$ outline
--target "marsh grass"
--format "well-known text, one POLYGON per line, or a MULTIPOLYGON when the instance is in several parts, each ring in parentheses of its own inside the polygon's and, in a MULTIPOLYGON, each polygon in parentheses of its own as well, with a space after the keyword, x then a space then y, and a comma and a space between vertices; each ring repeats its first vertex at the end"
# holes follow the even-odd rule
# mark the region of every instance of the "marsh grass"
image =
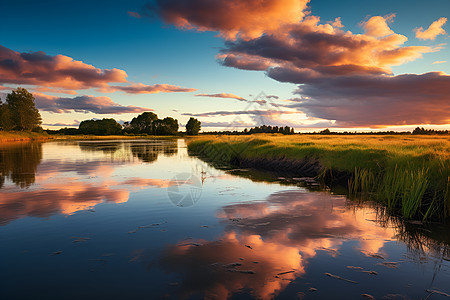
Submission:
POLYGON ((348 193, 351 199, 374 199, 384 204, 387 210, 395 214, 401 214, 404 218, 425 219, 432 219, 443 218, 450 216, 449 184, 450 180, 450 136, 359 136, 355 135, 344 136, 304 135, 287 136, 272 134, 252 135, 251 139, 247 136, 201 136, 188 140, 188 148, 213 161, 219 161, 223 163, 231 163, 245 159, 286 159, 294 162, 307 159, 319 161, 321 166, 318 176, 335 171, 350 173, 348 180, 348 193))
POLYGON ((3 143, 13 141, 23 141, 42 140, 46 140, 54 138, 46 133, 41 133, 25 131, 0 131, 0 142, 3 143))
POLYGON ((124 140, 147 139, 172 139, 181 138, 178 136, 162 136, 140 135, 108 135, 104 136, 90 135, 50 135, 46 133, 41 133, 21 131, 0 131, 0 142, 26 141, 49 140, 109 140, 124 140))

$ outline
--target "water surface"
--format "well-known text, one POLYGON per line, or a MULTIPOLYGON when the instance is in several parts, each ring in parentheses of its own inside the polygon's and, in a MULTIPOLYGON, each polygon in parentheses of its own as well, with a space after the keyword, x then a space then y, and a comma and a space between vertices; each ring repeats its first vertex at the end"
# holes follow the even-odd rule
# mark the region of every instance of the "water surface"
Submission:
MULTIPOLYGON (((342 196, 318 189, 315 184, 304 184, 296 178, 239 170, 219 170, 188 154, 184 140, 96 141, 31 143, 0 144, 0 294, 2 299, 130 299, 177 298, 294 299, 337 299, 362 298, 365 293, 379 299, 424 299, 433 291, 450 294, 449 227, 437 224, 423 225, 384 217, 380 209, 370 204, 356 204, 342 196)), ((434 292, 430 299, 446 299, 445 295, 434 292)))

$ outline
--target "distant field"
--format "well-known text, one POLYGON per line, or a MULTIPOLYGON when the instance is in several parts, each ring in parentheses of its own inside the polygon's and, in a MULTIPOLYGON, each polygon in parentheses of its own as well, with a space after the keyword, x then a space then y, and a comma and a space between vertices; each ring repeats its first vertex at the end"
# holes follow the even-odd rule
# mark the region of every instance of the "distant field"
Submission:
POLYGON ((248 136, 202 136, 190 139, 188 145, 189 149, 213 160, 238 164, 245 166, 258 167, 258 162, 263 165, 276 161, 284 162, 280 166, 310 163, 316 163, 318 177, 325 177, 334 171, 348 172, 348 190, 350 196, 375 199, 385 204, 388 209, 407 218, 440 218, 450 216, 449 182, 450 178, 450 136, 388 135, 384 136, 356 135, 341 136, 331 135, 292 135, 288 136, 265 134, 248 136))

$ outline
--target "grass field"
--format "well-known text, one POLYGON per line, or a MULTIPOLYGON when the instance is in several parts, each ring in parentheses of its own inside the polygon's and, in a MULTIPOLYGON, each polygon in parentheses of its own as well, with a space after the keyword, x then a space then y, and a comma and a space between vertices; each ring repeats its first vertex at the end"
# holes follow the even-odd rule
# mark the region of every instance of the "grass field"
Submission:
POLYGON ((262 164, 276 160, 290 161, 294 164, 306 160, 318 162, 319 168, 316 176, 325 178, 327 174, 331 174, 336 171, 348 173, 348 193, 351 198, 373 199, 383 203, 389 211, 407 218, 422 219, 442 219, 450 216, 450 136, 436 136, 396 135, 389 136, 349 135, 344 136, 328 135, 293 135, 289 136, 265 134, 247 136, 201 136, 188 140, 188 149, 213 160, 230 163, 260 160, 262 164))

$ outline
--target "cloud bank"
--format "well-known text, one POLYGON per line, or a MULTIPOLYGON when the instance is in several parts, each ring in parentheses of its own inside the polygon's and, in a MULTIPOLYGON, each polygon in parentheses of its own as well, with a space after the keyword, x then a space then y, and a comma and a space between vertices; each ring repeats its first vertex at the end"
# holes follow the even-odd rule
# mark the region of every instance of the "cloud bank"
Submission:
POLYGON ((90 65, 63 55, 50 56, 41 51, 26 53, 21 53, 14 51, 0 45, 0 83, 19 84, 27 84, 40 86, 55 87, 73 90, 80 89, 97 88, 106 86, 112 82, 127 82, 127 75, 125 71, 117 69, 100 69, 90 65))
POLYGON ((182 92, 191 92, 196 91, 196 89, 190 88, 184 88, 177 86, 167 84, 163 84, 147 85, 140 83, 134 84, 127 86, 111 86, 104 91, 110 92, 121 91, 130 94, 150 94, 161 93, 182 92))
POLYGON ((81 90, 94 88, 101 92, 111 92, 120 91, 131 94, 141 94, 181 92, 192 92, 197 90, 190 88, 184 88, 177 86, 166 84, 147 85, 140 83, 132 83, 127 80, 127 74, 124 70, 116 69, 101 69, 85 63, 81 61, 77 61, 70 57, 62 55, 51 56, 41 51, 26 53, 20 53, 7 48, 0 45, 0 84, 20 84, 33 85, 37 86, 36 90, 59 93, 76 94, 76 90, 81 90), (123 83, 128 84, 122 86, 110 84, 123 83))
POLYGON ((230 93, 218 93, 216 94, 196 94, 195 96, 209 97, 216 98, 226 98, 235 99, 241 101, 248 101, 244 98, 230 93))
POLYGON ((290 108, 296 108, 312 116, 326 119, 335 120, 337 125, 352 127, 362 127, 367 126, 375 128, 385 126, 385 124, 396 125, 425 124, 450 124, 450 76, 439 72, 432 72, 420 75, 414 74, 407 74, 390 77, 386 76, 358 76, 340 77, 302 86, 297 92, 304 97, 294 104, 286 106, 290 108))
POLYGON ((80 112, 84 113, 107 114, 139 113, 146 111, 153 111, 153 109, 134 106, 133 105, 125 106, 119 104, 112 101, 112 99, 108 97, 81 96, 70 98, 52 96, 39 93, 35 93, 36 106, 39 110, 57 113, 80 112))
POLYGON ((148 4, 145 9, 146 14, 152 16, 156 15, 167 23, 172 24, 180 28, 187 29, 195 29, 199 31, 218 31, 223 38, 230 40, 238 38, 247 40, 259 37, 264 33, 277 30, 285 24, 295 23, 299 21, 305 16, 308 0, 217 0, 213 1, 209 0, 156 0, 156 2, 148 4))
MULTIPOLYGON (((318 16, 310 15, 307 7, 308 1, 276 1, 215 1, 159 0, 148 9, 166 22, 181 28, 218 31, 225 40, 225 44, 216 58, 222 65, 244 70, 264 71, 267 76, 275 80, 300 85, 297 93, 301 101, 290 106, 312 117, 336 121, 338 125, 361 127, 380 127, 394 125, 449 124, 449 76, 442 72, 394 75, 391 68, 422 58, 423 54, 439 51, 443 45, 429 46, 406 45, 407 37, 393 31, 390 25, 394 20, 395 14, 371 17, 359 24, 363 32, 358 34, 345 30, 340 18, 323 23, 318 16), (269 17, 273 15, 281 17, 282 21, 274 25, 269 17), (277 5, 283 6, 281 15, 277 5), (234 17, 227 17, 229 12, 234 17)), ((431 40, 446 32, 442 27, 448 19, 440 18, 427 29, 419 28, 415 32, 418 38, 431 40)), ((232 112, 216 112, 215 115, 227 115, 232 112)), ((213 113, 203 113, 196 116, 211 116, 213 113)))

